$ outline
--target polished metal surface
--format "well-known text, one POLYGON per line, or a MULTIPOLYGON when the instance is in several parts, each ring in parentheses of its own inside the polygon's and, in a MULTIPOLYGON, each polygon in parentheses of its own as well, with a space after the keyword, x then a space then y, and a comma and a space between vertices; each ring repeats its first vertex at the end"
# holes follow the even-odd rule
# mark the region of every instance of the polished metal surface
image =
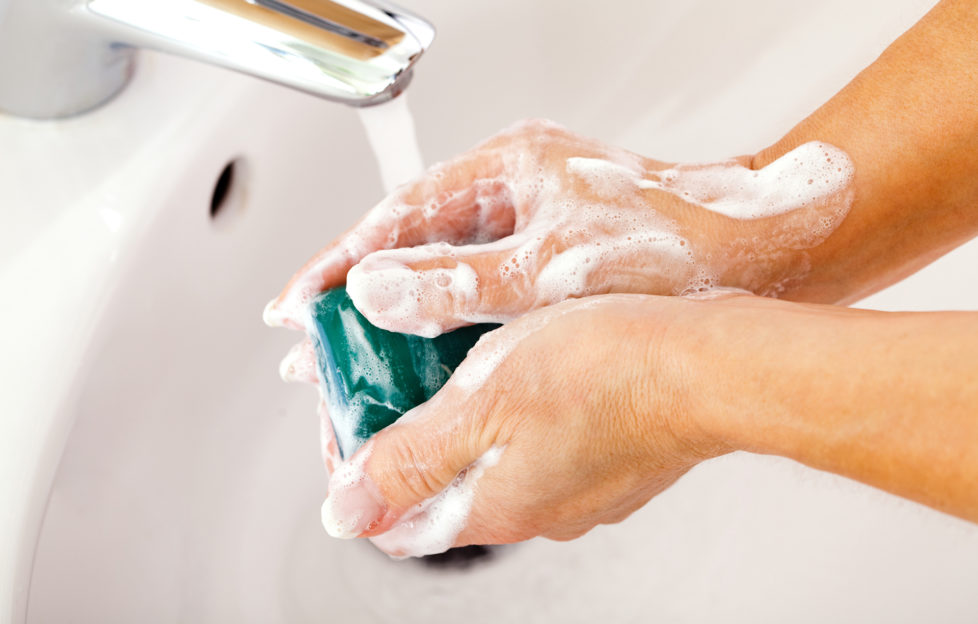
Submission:
POLYGON ((234 69, 324 98, 358 106, 381 103, 395 97, 409 82, 413 65, 432 42, 435 29, 424 19, 378 0, 7 0, 6 13, 0 12, 0 111, 35 118, 67 117, 99 106, 124 87, 134 68, 136 48, 155 49, 234 69))

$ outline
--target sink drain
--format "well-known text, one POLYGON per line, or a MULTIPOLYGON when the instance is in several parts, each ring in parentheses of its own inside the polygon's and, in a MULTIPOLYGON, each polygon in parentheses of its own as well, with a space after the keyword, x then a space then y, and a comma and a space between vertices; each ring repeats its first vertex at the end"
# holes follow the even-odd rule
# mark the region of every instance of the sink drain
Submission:
POLYGON ((471 545, 462 547, 450 549, 443 553, 421 557, 418 561, 424 566, 432 569, 455 570, 460 570, 487 563, 499 557, 499 551, 504 547, 498 546, 489 546, 471 545))

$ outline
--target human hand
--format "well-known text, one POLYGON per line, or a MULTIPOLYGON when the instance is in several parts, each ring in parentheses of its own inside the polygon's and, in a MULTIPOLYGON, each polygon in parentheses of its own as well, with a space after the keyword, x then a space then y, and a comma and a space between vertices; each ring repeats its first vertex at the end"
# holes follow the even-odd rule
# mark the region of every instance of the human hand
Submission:
POLYGON ((889 313, 796 303, 715 290, 692 297, 609 295, 563 303, 533 312, 483 337, 439 394, 372 438, 332 475, 323 512, 324 527, 336 537, 368 536, 384 551, 397 556, 432 554, 455 545, 515 542, 540 535, 556 539, 572 539, 598 524, 622 520, 701 461, 735 450, 778 455, 869 484, 978 522, 978 457, 974 408, 978 401, 978 312, 889 313))
POLYGON ((333 474, 323 512, 323 524, 332 535, 342 537, 369 536, 383 550, 395 556, 420 556, 467 544, 511 543, 540 535, 561 540, 576 538, 598 524, 620 522, 700 461, 728 450, 705 434, 687 408, 681 365, 670 350, 660 350, 674 319, 688 303, 680 299, 624 295, 610 295, 563 303, 531 313, 484 336, 438 394, 372 438, 333 474))
POLYGON ((763 294, 776 294, 811 268, 805 250, 820 244, 843 219, 852 200, 852 166, 843 152, 825 144, 807 143, 758 171, 751 170, 749 156, 713 165, 672 166, 582 137, 547 121, 529 121, 514 126, 448 163, 437 165, 419 179, 398 189, 371 211, 355 227, 321 251, 295 275, 281 295, 266 308, 266 323, 304 329, 304 307, 317 293, 345 282, 356 307, 374 324, 388 330, 431 336, 474 322, 506 322, 526 312, 570 298, 617 292, 679 294, 720 286, 739 287, 763 294))

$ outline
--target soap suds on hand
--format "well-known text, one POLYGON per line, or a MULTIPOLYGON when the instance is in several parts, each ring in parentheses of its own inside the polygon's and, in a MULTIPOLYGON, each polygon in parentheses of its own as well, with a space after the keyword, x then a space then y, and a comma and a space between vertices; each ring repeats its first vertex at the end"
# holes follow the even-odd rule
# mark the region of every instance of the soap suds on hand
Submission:
MULTIPOLYGON (((468 393, 478 390, 520 342, 562 313, 561 301, 611 292, 656 292, 679 295, 710 292, 727 296, 732 285, 755 289, 754 282, 723 284, 722 277, 733 267, 759 267, 786 252, 800 256, 778 283, 761 285, 757 294, 778 295, 779 283, 799 277, 808 267, 805 251, 823 242, 842 222, 853 204, 854 165, 844 151, 822 142, 806 143, 757 171, 736 162, 646 169, 646 160, 628 151, 599 146, 564 132, 560 150, 583 155, 565 158, 563 172, 544 165, 547 143, 515 150, 505 144, 495 152, 489 146, 507 135, 519 136, 532 125, 544 135, 560 127, 546 122, 527 122, 486 141, 484 156, 499 162, 497 176, 475 180, 468 190, 441 193, 411 204, 403 187, 387 197, 356 226, 352 233, 309 263, 283 301, 265 308, 266 323, 300 328, 308 323, 308 305, 321 291, 321 275, 331 267, 350 266, 346 287, 358 310, 378 327, 430 337, 466 324, 516 321, 502 331, 484 335, 448 383, 468 393), (660 208, 665 197, 678 206, 742 223, 776 221, 770 237, 730 240, 722 253, 701 248, 692 232, 660 208), (417 247, 395 248, 405 232, 421 227, 425 237, 417 247), (530 310, 551 306, 527 323, 518 318, 530 310), (484 273, 486 254, 497 260, 493 274, 484 273), (470 224, 465 232, 458 231, 458 220, 470 224)), ((462 473, 448 489, 422 504, 384 535, 372 539, 386 551, 403 557, 430 554, 450 548, 466 523, 479 477, 498 461, 503 449, 493 449, 462 473)), ((324 457, 337 468, 330 486, 336 490, 364 483, 364 451, 342 465, 325 450, 336 441, 323 434, 324 457)), ((331 535, 351 537, 362 518, 352 509, 333 509, 330 496, 323 507, 323 523, 331 535)), ((309 381, 309 346, 301 344, 283 361, 282 378, 309 381)), ((433 182, 444 178, 456 163, 433 166, 427 174, 433 182)))
MULTIPOLYGON (((349 273, 347 282, 359 310, 375 324, 386 329, 430 336, 473 322, 506 322, 528 311, 569 299, 613 292, 653 292, 677 295, 723 286, 756 287, 750 279, 744 284, 722 283, 733 266, 758 265, 784 254, 798 254, 823 242, 846 216, 852 204, 853 164, 844 151, 822 142, 809 142, 756 171, 734 161, 702 165, 682 165, 646 171, 641 158, 624 150, 583 145, 581 151, 599 152, 601 157, 571 156, 565 160, 566 175, 580 184, 570 189, 566 177, 541 164, 539 150, 506 150, 494 155, 502 164, 495 178, 481 181, 483 188, 506 189, 506 201, 486 204, 485 212, 515 213, 513 217, 486 215, 498 222, 514 221, 514 232, 497 240, 477 245, 433 244, 415 248, 374 251, 349 273), (767 240, 732 240, 708 250, 689 238, 687 227, 666 215, 650 191, 665 193, 696 209, 741 222, 784 219, 767 240), (496 274, 485 275, 485 261, 489 255, 496 264, 496 274), (471 267, 476 257, 483 263, 481 274, 471 267), (428 268, 413 270, 417 262, 428 268)), ((426 223, 436 224, 454 197, 439 196, 436 204, 423 207, 426 223)), ((780 286, 757 284, 760 294, 778 295, 780 286)), ((803 257, 795 263, 796 272, 806 270, 803 257)))

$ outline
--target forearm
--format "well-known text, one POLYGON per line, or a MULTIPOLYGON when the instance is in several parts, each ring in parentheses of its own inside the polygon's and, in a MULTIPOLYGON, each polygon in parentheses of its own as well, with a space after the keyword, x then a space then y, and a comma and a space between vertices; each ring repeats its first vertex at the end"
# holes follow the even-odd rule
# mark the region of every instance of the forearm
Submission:
POLYGON ((838 94, 774 145, 754 156, 753 168, 760 168, 799 145, 817 139, 845 150, 855 165, 855 197, 852 208, 837 230, 821 245, 808 251, 810 270, 781 294, 782 298, 830 303, 852 302, 897 281, 978 234, 978 84, 978 3, 974 0, 944 0, 838 94))
POLYGON ((728 345, 721 356, 698 362, 695 378, 717 386, 713 392, 703 393, 699 413, 708 414, 711 431, 732 448, 788 457, 813 467, 842 475, 978 522, 978 313, 887 313, 738 298, 727 302, 707 303, 729 308, 695 331, 702 341, 728 345))

